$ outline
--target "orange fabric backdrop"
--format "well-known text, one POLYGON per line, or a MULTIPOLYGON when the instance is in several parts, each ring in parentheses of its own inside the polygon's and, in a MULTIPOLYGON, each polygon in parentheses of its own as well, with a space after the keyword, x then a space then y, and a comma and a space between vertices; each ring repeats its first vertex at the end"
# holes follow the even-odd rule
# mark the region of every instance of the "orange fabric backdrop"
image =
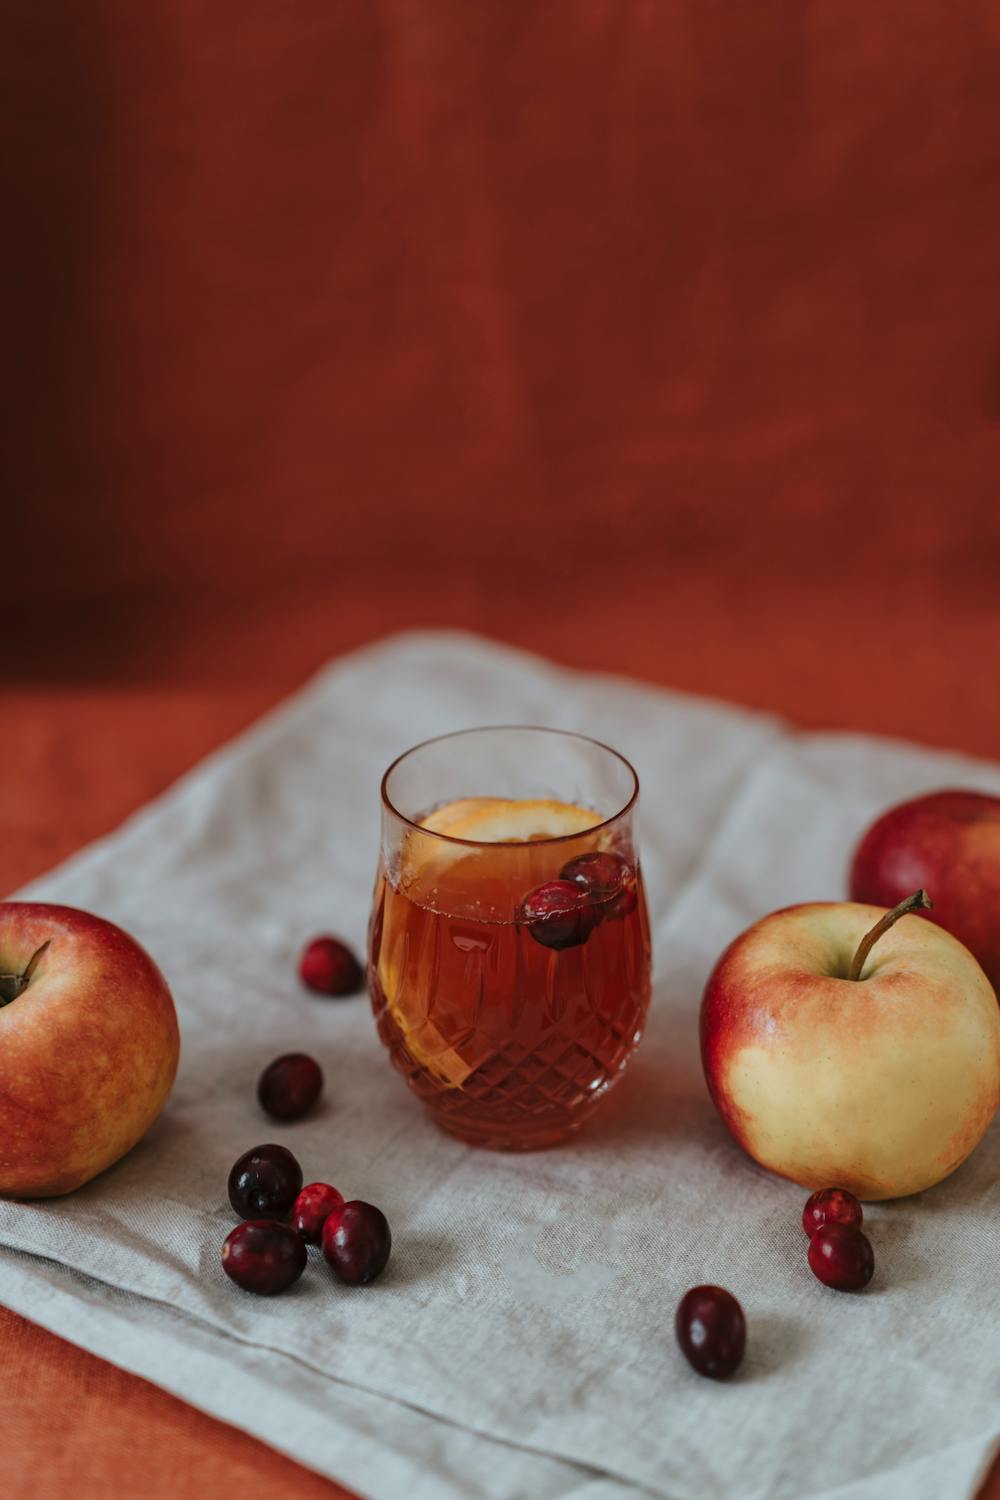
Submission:
MULTIPOLYGON (((339 649, 409 624, 480 628, 574 664, 607 667, 781 711, 801 723, 891 732, 1000 757, 1000 343, 996 273, 1000 258, 1000 22, 986 0, 945 8, 854 0, 497 2, 105 0, 7 0, 0 99, 10 149, 3 155, 5 344, 0 689, 7 733, 0 805, 9 888, 108 827, 339 649)), ((332 1494, 331 1487, 123 1374, 0 1313, 0 1373, 8 1404, 5 1495, 34 1495, 70 1483, 83 1499, 137 1488, 156 1498, 255 1473, 261 1494, 332 1494)))
POLYGON ((267 0, 103 0, 96 5, 7 0, 15 43, 3 50, 6 297, 10 298, 4 546, 8 676, 290 682, 345 642, 408 623, 469 623, 581 663, 631 666, 644 675, 783 709, 812 724, 869 725, 1000 753, 997 697, 1000 410, 997 10, 985 0, 948 7, 847 0, 495 2, 267 0))

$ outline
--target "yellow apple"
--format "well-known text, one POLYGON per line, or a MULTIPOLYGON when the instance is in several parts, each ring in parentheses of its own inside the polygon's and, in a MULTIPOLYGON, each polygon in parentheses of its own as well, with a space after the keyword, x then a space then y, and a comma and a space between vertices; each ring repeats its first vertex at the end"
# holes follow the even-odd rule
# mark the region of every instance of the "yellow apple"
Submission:
POLYGON ((927 903, 922 891, 893 911, 857 903, 807 903, 775 912, 748 929, 724 951, 708 981, 701 1008, 702 1061, 712 1099, 735 1139, 761 1165, 811 1189, 838 1185, 869 1201, 902 1196, 930 1187, 955 1170, 979 1143, 1000 1104, 1000 1008, 988 979, 970 952, 945 930, 906 912, 927 903))

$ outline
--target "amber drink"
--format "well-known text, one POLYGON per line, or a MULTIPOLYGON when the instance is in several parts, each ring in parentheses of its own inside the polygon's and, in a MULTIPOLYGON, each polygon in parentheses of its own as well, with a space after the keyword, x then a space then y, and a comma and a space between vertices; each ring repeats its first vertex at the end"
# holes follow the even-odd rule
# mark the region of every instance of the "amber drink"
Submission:
POLYGON ((637 780, 631 766, 613 750, 581 736, 528 728, 471 730, 426 743, 397 760, 384 777, 382 851, 371 924, 369 981, 379 1033, 396 1067, 442 1128, 472 1143, 503 1149, 529 1149, 553 1145, 574 1133, 591 1115, 619 1077, 641 1036, 651 992, 648 916, 634 840, 637 780))

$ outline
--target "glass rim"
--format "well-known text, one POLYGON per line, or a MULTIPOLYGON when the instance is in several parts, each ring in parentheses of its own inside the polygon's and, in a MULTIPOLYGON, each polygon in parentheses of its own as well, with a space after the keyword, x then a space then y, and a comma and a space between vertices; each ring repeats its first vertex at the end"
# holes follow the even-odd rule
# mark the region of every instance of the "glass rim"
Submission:
POLYGON ((637 804, 640 786, 638 774, 632 764, 622 753, 598 739, 572 730, 559 729, 537 724, 498 724, 476 726, 432 736, 413 745, 395 757, 381 778, 380 791, 382 806, 409 828, 426 837, 438 839, 448 844, 478 849, 512 849, 532 846, 564 844, 601 832, 633 810, 637 804), (477 840, 457 837, 438 830, 428 829, 402 812, 393 802, 388 789, 389 779, 402 762, 418 752, 433 745, 471 735, 525 731, 566 738, 596 747, 621 763, 631 778, 631 792, 627 799, 617 811, 588 828, 572 833, 517 840, 477 840))

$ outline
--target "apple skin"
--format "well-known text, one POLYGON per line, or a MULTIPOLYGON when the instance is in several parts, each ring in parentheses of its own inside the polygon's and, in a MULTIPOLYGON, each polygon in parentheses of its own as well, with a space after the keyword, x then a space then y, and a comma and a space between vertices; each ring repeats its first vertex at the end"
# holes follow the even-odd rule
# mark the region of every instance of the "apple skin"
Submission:
POLYGON ((950 931, 975 955, 994 987, 1000 994, 1000 797, 964 790, 943 790, 896 805, 883 814, 862 838, 852 860, 849 885, 851 900, 894 906, 914 889, 926 888, 934 904, 923 916, 950 931))
POLYGON ((833 902, 798 905, 777 911, 748 929, 724 951, 708 980, 701 1007, 701 1056, 711 1097, 735 1140, 761 1165, 808 1188, 841 1187, 868 1201, 903 1196, 928 1188, 956 1169, 980 1141, 1000 1104, 1000 1011, 988 980, 971 954, 949 933, 912 915, 903 916, 872 948, 858 982, 845 978, 857 944, 885 913, 883 907, 833 902))
POLYGON ((164 978, 149 956, 128 934, 105 919, 65 906, 13 901, 0 904, 0 972, 22 973, 35 951, 48 941, 26 990, 0 1009, 0 1196, 47 1197, 71 1192, 119 1159, 146 1133, 163 1108, 175 1077, 179 1053, 179 1033, 173 1002, 164 978))

